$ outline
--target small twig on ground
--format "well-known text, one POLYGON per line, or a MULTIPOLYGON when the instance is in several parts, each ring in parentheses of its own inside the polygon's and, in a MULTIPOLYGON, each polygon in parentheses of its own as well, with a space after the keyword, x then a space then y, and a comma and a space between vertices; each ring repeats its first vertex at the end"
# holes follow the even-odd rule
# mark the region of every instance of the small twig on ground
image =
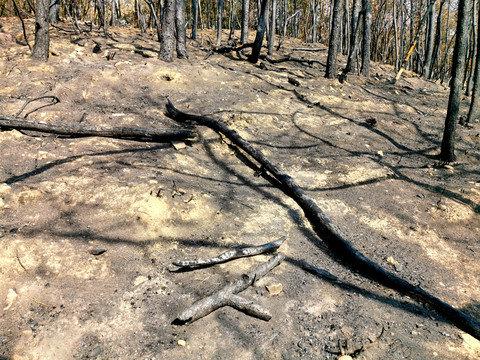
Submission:
POLYGON ((19 256, 18 254, 18 250, 16 250, 16 256, 17 260, 22 268, 23 268, 25 272, 29 273, 29 272, 25 267, 21 261, 19 256))
MULTIPOLYGON (((52 100, 52 104, 45 105, 41 107, 40 108, 44 107, 45 106, 54 105, 60 102, 60 100, 55 96, 49 95, 45 95, 47 96, 41 96, 33 99, 27 100, 21 108, 15 115, 17 118, 26 107, 29 103, 39 100, 44 99, 50 99, 52 100)), ((38 108, 30 112, 25 115, 25 118, 31 113, 34 111, 38 110, 39 108, 38 108)))
POLYGON ((32 300, 42 306, 50 308, 54 308, 54 306, 49 304, 44 303, 40 301, 33 297, 31 297, 32 300))
POLYGON ((260 265, 252 271, 243 275, 233 283, 226 286, 217 292, 207 297, 196 302, 183 312, 177 316, 174 322, 181 324, 190 323, 199 319, 224 306, 230 306, 251 316, 267 321, 271 319, 271 314, 260 306, 248 300, 236 295, 246 289, 251 285, 253 285, 255 281, 264 276, 271 270, 282 262, 285 257, 284 253, 278 253, 267 262, 260 265))
POLYGON ((283 243, 286 239, 286 237, 283 237, 278 240, 261 245, 257 246, 230 250, 219 255, 211 258, 202 260, 182 261, 176 261, 172 263, 177 266, 186 268, 203 267, 226 262, 235 259, 244 257, 248 257, 277 250, 283 243))

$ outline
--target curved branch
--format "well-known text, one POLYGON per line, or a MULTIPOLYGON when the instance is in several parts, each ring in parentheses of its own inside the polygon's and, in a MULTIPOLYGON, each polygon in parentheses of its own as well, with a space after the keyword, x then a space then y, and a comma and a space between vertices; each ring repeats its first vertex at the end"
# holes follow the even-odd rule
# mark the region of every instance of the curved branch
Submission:
POLYGON ((379 283, 396 290, 421 302, 429 305, 436 311, 450 321, 454 325, 480 340, 480 322, 423 290, 419 286, 415 286, 384 269, 366 257, 355 248, 340 230, 294 180, 260 151, 224 124, 212 118, 184 113, 176 109, 169 99, 166 105, 167 114, 175 120, 182 122, 187 121, 193 121, 200 125, 207 126, 224 135, 236 145, 255 159, 258 163, 284 186, 287 194, 301 207, 318 237, 322 239, 333 254, 342 261, 342 264, 379 283))

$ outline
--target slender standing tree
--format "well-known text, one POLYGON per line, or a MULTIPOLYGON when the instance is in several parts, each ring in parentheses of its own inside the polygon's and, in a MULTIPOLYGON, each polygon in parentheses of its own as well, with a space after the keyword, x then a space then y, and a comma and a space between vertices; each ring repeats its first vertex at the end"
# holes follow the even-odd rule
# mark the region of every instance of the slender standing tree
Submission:
POLYGON ((193 16, 192 24, 191 40, 196 40, 197 36, 198 16, 198 0, 192 0, 192 18, 193 16))
POLYGON ((435 15, 435 6, 429 6, 427 12, 428 10, 427 21, 426 19, 427 24, 426 39, 426 47, 425 60, 422 72, 422 76, 424 79, 428 79, 431 73, 431 69, 433 64, 432 60, 433 56, 434 43, 435 33, 434 21, 435 15))
POLYGON ((371 6, 371 0, 363 0, 362 3, 363 7, 362 12, 363 10, 363 32, 362 55, 362 59, 361 74, 364 76, 369 77, 370 70, 371 36, 372 15, 371 6))
POLYGON ((329 47, 327 59, 327 64, 325 77, 331 79, 336 78, 338 70, 337 60, 340 44, 342 40, 341 31, 341 27, 343 12, 343 0, 334 0, 333 8, 332 23, 329 41, 329 47))
POLYGON ((183 59, 187 59, 188 55, 186 49, 186 37, 185 14, 185 0, 176 0, 175 16, 176 34, 176 45, 177 57, 183 59))
MULTIPOLYGON (((480 79, 480 50, 478 44, 477 47, 477 53, 475 65, 473 84, 473 91, 470 105, 468 115, 466 121, 467 123, 471 123, 475 119, 478 117, 479 113, 480 79)), ((480 44, 480 6, 478 6, 477 27, 477 43, 480 44)))
POLYGON ((270 31, 268 35, 267 44, 267 52, 268 56, 273 54, 274 41, 275 37, 276 23, 276 12, 277 2, 276 0, 272 0, 271 2, 272 6, 271 5, 270 20, 270 31))
POLYGON ((175 31, 175 18, 176 0, 165 0, 164 5, 163 13, 161 34, 160 45, 160 51, 158 57, 160 59, 167 62, 172 62, 174 53, 175 31))
POLYGON ((48 20, 49 16, 49 0, 36 0, 35 25, 35 41, 32 53, 32 57, 43 61, 47 61, 49 56, 49 24, 48 20))
POLYGON ((247 44, 248 42, 249 29, 249 25, 250 5, 249 0, 242 0, 242 17, 241 38, 241 43, 243 44, 247 44))
POLYGON ((51 0, 49 6, 49 22, 53 24, 57 24, 59 20, 60 4, 60 0, 51 0))
POLYGON ((256 63, 258 60, 264 37, 266 24, 265 15, 267 7, 268 0, 262 0, 261 3, 260 10, 257 27, 257 32, 251 54, 248 60, 253 63, 256 63))
POLYGON ((216 45, 220 45, 221 44, 222 34, 223 11, 224 4, 224 0, 218 0, 217 17, 217 36, 216 45))
POLYGON ((460 95, 463 83, 465 68, 465 60, 468 32, 468 9, 470 9, 472 0, 459 0, 458 5, 457 26, 456 41, 453 55, 451 88, 450 93, 443 137, 440 156, 441 161, 452 162, 456 160, 455 151, 455 129, 458 118, 460 101, 460 95))

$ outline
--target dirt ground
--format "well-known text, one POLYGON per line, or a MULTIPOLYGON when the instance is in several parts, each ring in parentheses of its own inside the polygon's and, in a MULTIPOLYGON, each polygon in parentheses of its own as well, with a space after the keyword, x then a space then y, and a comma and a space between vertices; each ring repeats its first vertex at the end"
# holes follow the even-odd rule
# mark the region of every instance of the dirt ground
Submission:
MULTIPOLYGON (((140 142, 102 138, 69 138, 16 130, 0 131, 0 359, 336 359, 342 350, 348 353, 365 346, 357 359, 479 359, 480 342, 415 301, 351 272, 334 259, 315 235, 296 204, 262 177, 214 131, 199 127, 198 137, 177 150, 169 143, 140 142), (284 236, 288 238, 279 250, 287 254, 284 262, 241 294, 272 312, 273 318, 266 322, 225 307, 190 325, 171 324, 179 312, 270 258, 268 254, 189 272, 171 272, 173 260, 205 258, 244 244, 259 245, 284 236), (336 282, 305 272, 302 263, 323 269, 340 279, 336 282), (280 283, 284 289, 272 296, 265 286, 280 283)), ((212 55, 206 60, 201 40, 188 42, 189 60, 177 60, 169 64, 157 60, 158 43, 150 35, 126 28, 110 28, 111 39, 102 37, 99 31, 83 37, 52 29, 50 62, 43 64, 30 59, 18 20, 4 18, 0 55, 0 113, 14 116, 26 101, 44 95, 56 95, 61 102, 52 106, 48 100, 33 102, 21 113, 29 119, 56 123, 165 128, 181 127, 163 114, 167 96, 179 109, 223 120, 296 179, 361 252, 379 264, 480 320, 480 133, 478 122, 471 129, 458 125, 457 162, 446 166, 437 162, 449 90, 437 83, 427 82, 408 74, 394 86, 389 82, 395 74, 390 66, 372 64, 372 76, 366 79, 352 74, 345 83, 324 79, 324 66, 295 63, 252 65, 235 55, 212 55), (93 54, 94 40, 101 45, 101 52, 93 54), (106 60, 106 53, 116 52, 113 60, 106 60), (298 87, 288 82, 289 78, 299 81, 298 87)), ((292 50, 307 45, 288 39, 279 53, 326 61, 326 51, 309 52, 292 50)), ((202 34, 205 49, 213 33, 202 34)))

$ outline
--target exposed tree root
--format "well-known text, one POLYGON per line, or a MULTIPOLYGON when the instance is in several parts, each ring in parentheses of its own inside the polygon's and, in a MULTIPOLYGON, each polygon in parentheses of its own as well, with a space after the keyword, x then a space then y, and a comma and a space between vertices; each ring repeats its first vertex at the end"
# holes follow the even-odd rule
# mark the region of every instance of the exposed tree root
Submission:
POLYGON ((212 118, 184 113, 176 109, 169 100, 166 106, 167 112, 173 119, 183 122, 192 122, 209 127, 225 136, 236 145, 251 156, 283 186, 286 194, 296 201, 301 208, 312 226, 318 237, 322 239, 334 256, 341 260, 342 264, 377 282, 411 297, 422 303, 427 304, 457 327, 480 339, 480 322, 423 290, 419 286, 415 286, 384 269, 366 257, 356 249, 352 245, 340 230, 323 212, 320 208, 291 177, 270 160, 260 151, 224 124, 212 118))

